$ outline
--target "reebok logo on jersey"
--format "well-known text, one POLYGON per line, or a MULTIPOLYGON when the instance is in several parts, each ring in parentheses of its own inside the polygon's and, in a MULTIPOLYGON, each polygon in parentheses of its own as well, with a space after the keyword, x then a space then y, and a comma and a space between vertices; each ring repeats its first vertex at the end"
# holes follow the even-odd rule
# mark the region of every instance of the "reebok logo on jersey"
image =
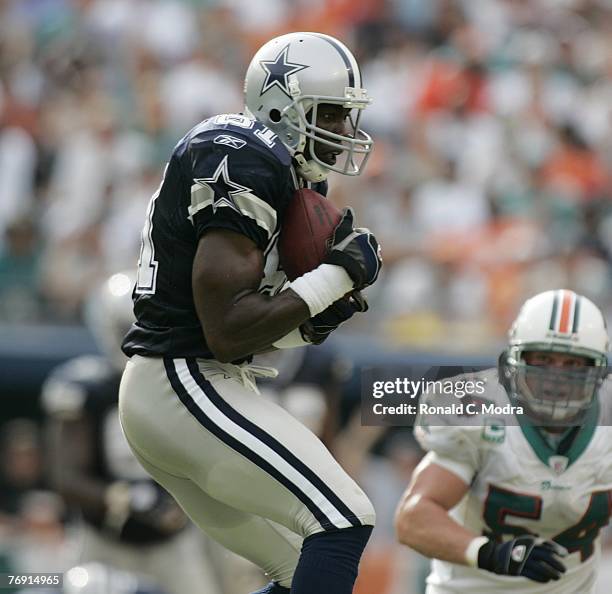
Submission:
POLYGON ((217 144, 226 145, 231 147, 235 149, 240 149, 246 145, 246 141, 226 134, 222 134, 214 138, 213 143, 217 144))
POLYGON ((524 560, 526 552, 526 546, 524 545, 518 545, 512 549, 511 556, 512 560, 518 563, 522 562, 524 560))

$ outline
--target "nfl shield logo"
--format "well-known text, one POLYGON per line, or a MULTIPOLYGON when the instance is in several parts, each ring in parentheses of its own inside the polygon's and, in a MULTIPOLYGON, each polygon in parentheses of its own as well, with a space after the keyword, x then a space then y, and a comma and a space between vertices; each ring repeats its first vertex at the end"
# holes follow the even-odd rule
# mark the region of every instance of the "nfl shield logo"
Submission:
POLYGON ((568 461, 569 461, 567 457, 563 456, 553 455, 555 456, 550 456, 548 462, 550 467, 556 475, 562 474, 566 469, 568 465, 568 461))

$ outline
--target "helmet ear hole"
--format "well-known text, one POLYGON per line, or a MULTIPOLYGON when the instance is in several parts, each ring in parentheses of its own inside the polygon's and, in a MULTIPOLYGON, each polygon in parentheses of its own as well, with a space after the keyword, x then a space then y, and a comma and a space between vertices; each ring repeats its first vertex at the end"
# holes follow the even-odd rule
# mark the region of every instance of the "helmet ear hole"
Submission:
POLYGON ((281 113, 278 109, 271 109, 269 113, 269 117, 272 122, 276 123, 280 122, 281 118, 282 118, 281 113))

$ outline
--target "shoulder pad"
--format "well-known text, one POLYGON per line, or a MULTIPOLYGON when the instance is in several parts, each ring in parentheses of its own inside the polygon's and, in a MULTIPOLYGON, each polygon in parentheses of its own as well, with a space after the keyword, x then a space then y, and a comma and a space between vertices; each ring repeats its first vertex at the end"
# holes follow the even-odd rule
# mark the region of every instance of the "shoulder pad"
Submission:
POLYGON ((188 144, 194 146, 201 142, 210 142, 238 151, 246 147, 258 150, 268 154, 272 154, 283 166, 289 166, 291 162, 291 156, 288 150, 273 131, 257 120, 248 117, 242 114, 221 114, 205 120, 192 129, 185 138, 188 144))
POLYGON ((41 404, 47 415, 68 418, 78 417, 84 409, 92 385, 106 380, 117 373, 106 359, 91 355, 72 359, 54 369, 44 382, 41 394, 41 404))

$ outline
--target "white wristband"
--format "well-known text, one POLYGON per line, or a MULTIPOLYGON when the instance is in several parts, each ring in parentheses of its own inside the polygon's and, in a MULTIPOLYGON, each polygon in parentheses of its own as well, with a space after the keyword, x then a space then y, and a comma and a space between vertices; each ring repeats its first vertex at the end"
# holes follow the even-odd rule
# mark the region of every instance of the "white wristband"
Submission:
POLYGON ((465 560, 467 565, 471 567, 478 567, 478 553, 481 547, 488 542, 488 538, 484 536, 480 536, 475 538, 471 541, 466 549, 465 554, 465 560))
POLYGON ((309 308, 311 317, 320 313, 333 303, 351 291, 354 286, 352 280, 343 267, 330 264, 322 264, 314 270, 299 277, 290 283, 289 287, 305 301, 309 308))
POLYGON ((302 334, 299 327, 298 327, 279 339, 271 345, 279 349, 284 349, 300 347, 305 345, 312 344, 302 338, 302 334))

